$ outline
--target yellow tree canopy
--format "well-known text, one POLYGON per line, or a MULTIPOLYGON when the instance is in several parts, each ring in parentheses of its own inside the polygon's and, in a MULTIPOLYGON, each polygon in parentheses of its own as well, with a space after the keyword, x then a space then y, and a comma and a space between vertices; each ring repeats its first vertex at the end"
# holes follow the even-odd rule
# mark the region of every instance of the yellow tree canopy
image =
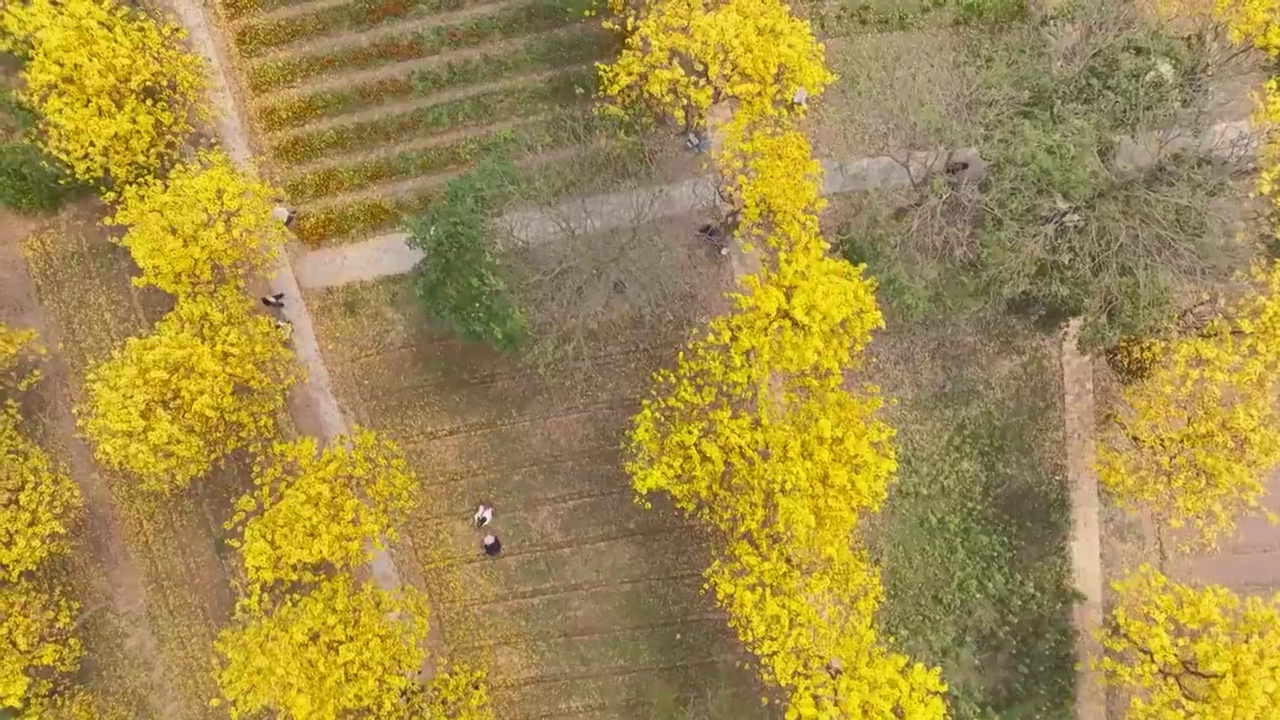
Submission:
POLYGON ((256 602, 260 593, 270 586, 318 581, 334 570, 343 571, 369 560, 368 542, 381 546, 382 539, 395 540, 397 528, 415 504, 416 480, 395 444, 364 428, 355 428, 351 438, 338 438, 321 452, 312 437, 275 445, 254 470, 255 490, 238 499, 235 515, 225 525, 241 532, 241 538, 231 543, 240 549, 250 588, 250 601, 256 602))
POLYGON ((228 155, 220 151, 204 151, 194 160, 176 167, 164 181, 151 179, 123 189, 118 210, 109 222, 129 228, 119 243, 129 249, 142 274, 133 281, 138 286, 150 285, 177 296, 229 286, 243 288, 249 276, 269 275, 286 239, 284 226, 270 217, 275 192, 268 184, 234 169, 228 155))
POLYGON ((1194 588, 1174 583, 1147 564, 1112 586, 1118 600, 1101 637, 1108 654, 1095 664, 1104 672, 1106 681, 1129 692, 1130 699, 1125 717, 1129 720, 1166 720, 1170 718, 1197 718, 1203 720, 1229 720, 1274 717, 1280 705, 1280 594, 1268 600, 1256 597, 1241 598, 1221 586, 1194 588))
POLYGON ((179 301, 174 310, 163 318, 150 335, 127 340, 125 346, 87 375, 87 403, 80 411, 80 423, 93 444, 97 458, 106 465, 135 474, 146 489, 162 492, 181 489, 232 451, 273 436, 277 414, 284 406, 286 389, 301 373, 286 343, 286 333, 267 316, 253 312, 249 299, 233 287, 212 295, 196 295, 179 301))
POLYGON ((24 574, 34 570, 49 558, 69 551, 68 524, 70 516, 80 508, 82 501, 77 487, 65 473, 55 467, 43 450, 20 432, 18 417, 13 407, 0 407, 0 582, 16 582, 24 574))
POLYGON ((217 679, 233 719, 259 717, 265 712, 282 719, 333 720, 349 717, 401 719, 406 717, 401 695, 415 688, 414 675, 425 660, 423 647, 428 631, 425 599, 409 587, 396 594, 354 583, 345 573, 328 580, 304 595, 290 595, 267 614, 249 613, 221 633, 214 646, 222 661, 217 679))
POLYGON ((40 371, 31 364, 43 351, 33 330, 18 331, 0 323, 0 582, 15 582, 45 561, 68 550, 68 520, 81 507, 81 498, 77 487, 65 473, 55 466, 45 452, 22 433, 19 411, 19 394, 39 379, 40 371))
POLYGON ((18 393, 28 388, 40 379, 41 372, 32 365, 45 351, 38 341, 35 330, 17 330, 0 322, 0 403, 11 404, 16 401, 18 393))
POLYGON ((82 646, 72 633, 78 606, 53 589, 25 579, 14 582, 0 583, 0 708, 21 709, 47 698, 74 673, 83 654, 82 646))
POLYGON ((441 659, 437 665, 431 679, 420 691, 413 694, 408 701, 405 717, 424 720, 494 720, 488 686, 487 671, 477 666, 461 662, 450 663, 441 659))
POLYGON ((744 280, 744 291, 735 296, 735 312, 712 321, 707 331, 681 354, 675 370, 658 372, 654 395, 644 403, 630 434, 627 468, 639 493, 667 492, 680 509, 713 527, 714 562, 705 577, 742 641, 759 659, 763 679, 787 691, 789 718, 894 717, 941 718, 946 713, 940 674, 887 649, 876 638, 873 620, 881 595, 878 573, 855 543, 859 520, 882 505, 896 465, 890 428, 874 417, 882 402, 873 386, 854 394, 845 388, 844 371, 857 366, 857 356, 883 321, 874 302, 873 286, 856 267, 829 258, 779 252, 776 272, 768 267, 744 280))
POLYGON ((611 0, 609 6, 613 16, 605 25, 626 33, 623 50, 614 62, 599 65, 601 94, 628 108, 647 108, 687 125, 700 125, 707 108, 722 101, 735 101, 735 112, 754 117, 791 113, 800 108, 791 103, 797 91, 803 87, 810 98, 818 96, 835 77, 825 67, 823 46, 815 39, 807 22, 792 16, 787 6, 776 0, 663 0, 631 3, 624 0, 611 0))
POLYGON ((1237 517, 1251 513, 1266 514, 1260 503, 1269 473, 1280 464, 1280 414, 1275 407, 1280 386, 1280 263, 1259 263, 1253 270, 1253 291, 1232 306, 1226 317, 1214 322, 1203 332, 1155 345, 1158 360, 1149 375, 1123 390, 1123 407, 1116 416, 1112 432, 1103 438, 1098 454, 1099 480, 1123 506, 1149 508, 1157 519, 1175 528, 1188 527, 1195 532, 1187 544, 1210 545, 1234 528, 1237 517))
POLYGON ((0 14, 0 48, 27 58, 23 97, 38 112, 41 143, 50 154, 66 163, 77 179, 117 187, 153 174, 176 157, 198 111, 204 79, 202 60, 182 49, 183 32, 174 24, 158 24, 139 11, 128 9, 110 0, 27 0, 6 3, 0 14))

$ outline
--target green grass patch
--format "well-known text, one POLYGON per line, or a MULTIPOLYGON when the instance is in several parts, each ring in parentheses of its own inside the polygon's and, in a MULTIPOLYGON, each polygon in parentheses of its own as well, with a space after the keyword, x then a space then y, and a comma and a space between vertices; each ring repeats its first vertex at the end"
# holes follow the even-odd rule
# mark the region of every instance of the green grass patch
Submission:
POLYGON ((562 146, 580 136, 582 125, 596 122, 594 116, 571 112, 564 115, 534 123, 529 126, 470 137, 461 141, 418 150, 413 150, 348 166, 330 168, 305 174, 285 183, 284 190, 291 199, 300 202, 357 189, 378 183, 432 174, 465 167, 483 156, 514 147, 538 147, 546 149, 562 146))
POLYGON ((529 4, 450 25, 435 26, 412 33, 383 38, 322 53, 264 62, 251 67, 248 72, 249 89, 258 94, 295 86, 304 80, 374 67, 394 62, 406 61, 429 57, 449 50, 474 47, 487 43, 553 29, 580 20, 554 5, 543 2, 529 4))
POLYGON ((445 131, 486 124, 499 120, 531 115, 543 110, 554 109, 576 101, 589 86, 590 79, 585 72, 560 76, 543 85, 504 89, 447 103, 438 104, 357 124, 347 125, 294 136, 279 142, 269 150, 273 158, 289 164, 299 164, 337 153, 358 150, 445 131))
POLYGON ((435 13, 455 10, 487 0, 355 0, 307 14, 274 20, 249 23, 234 31, 234 43, 244 57, 254 57, 270 50, 327 35, 355 32, 414 17, 424 17, 435 13))
POLYGON ((1008 343, 1018 355, 966 358, 961 342, 940 344, 927 354, 950 357, 943 391, 901 402, 905 417, 898 420, 900 473, 884 512, 880 548, 885 594, 881 619, 885 630, 914 659, 943 667, 952 717, 958 720, 1044 720, 1073 718, 1074 662, 1071 614, 1074 600, 1068 558, 1070 512, 1063 449, 1059 370, 1050 353, 1033 346, 1008 343))
POLYGON ((406 76, 380 79, 356 85, 285 100, 265 107, 257 115, 265 130, 274 131, 300 126, 317 119, 336 116, 385 103, 526 73, 580 64, 607 57, 616 44, 615 37, 601 30, 581 26, 572 32, 536 38, 519 49, 490 52, 473 59, 452 60, 440 65, 416 71, 406 76))

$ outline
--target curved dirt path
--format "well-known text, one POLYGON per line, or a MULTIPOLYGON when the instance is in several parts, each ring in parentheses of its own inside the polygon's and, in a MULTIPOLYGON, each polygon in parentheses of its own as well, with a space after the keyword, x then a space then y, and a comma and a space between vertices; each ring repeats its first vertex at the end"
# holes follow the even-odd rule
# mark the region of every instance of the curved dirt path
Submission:
MULTIPOLYGON (((286 303, 282 314, 293 326, 292 340, 296 354, 306 370, 306 381, 291 389, 289 402, 291 415, 299 432, 317 437, 326 444, 350 431, 333 393, 331 379, 319 350, 313 323, 287 253, 277 266, 276 275, 269 283, 271 293, 285 293, 286 303)), ((191 45, 208 62, 209 98, 212 107, 220 109, 214 122, 223 147, 236 165, 257 172, 247 131, 231 88, 229 71, 223 48, 217 41, 205 7, 199 0, 172 0, 171 5, 181 24, 188 32, 191 45)), ((394 590, 400 588, 400 578, 392 558, 386 550, 374 548, 370 569, 375 582, 382 589, 394 590)))

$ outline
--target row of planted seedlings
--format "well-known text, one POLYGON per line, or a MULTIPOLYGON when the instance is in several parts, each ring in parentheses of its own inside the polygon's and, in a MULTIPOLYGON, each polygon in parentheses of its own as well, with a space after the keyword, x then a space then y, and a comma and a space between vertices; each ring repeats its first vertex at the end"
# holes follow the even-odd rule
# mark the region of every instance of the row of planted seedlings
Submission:
POLYGON ((254 457, 253 489, 238 500, 227 526, 240 553, 236 614, 215 645, 221 660, 216 679, 233 716, 269 711, 299 717, 335 718, 355 711, 382 717, 417 717, 456 706, 475 718, 489 716, 483 674, 464 668, 438 675, 425 689, 416 678, 425 661, 426 604, 414 589, 386 591, 354 578, 374 547, 390 537, 411 506, 414 481, 395 447, 364 429, 320 449, 314 439, 281 440, 286 390, 303 375, 288 346, 287 326, 258 311, 248 285, 272 272, 286 241, 284 226, 271 217, 277 191, 249 173, 238 171, 220 150, 182 151, 202 117, 203 64, 181 47, 182 30, 106 0, 38 1, 4 8, 4 46, 25 58, 23 99, 38 113, 41 145, 82 181, 96 185, 116 210, 105 222, 126 228, 117 242, 129 250, 139 270, 133 284, 154 287, 172 296, 172 308, 147 335, 131 338, 88 373, 80 424, 102 466, 124 472, 144 491, 163 494, 183 493, 233 456, 254 457), (85 58, 120 59, 88 65, 85 58))
POLYGON ((444 183, 481 159, 495 154, 514 156, 521 169, 516 186, 537 188, 540 199, 598 187, 600 177, 619 185, 644 173, 641 154, 633 142, 619 142, 618 128, 591 115, 585 101, 595 85, 590 63, 608 53, 616 41, 584 20, 580 9, 549 2, 472 4, 431 0, 390 3, 354 3, 312 10, 284 11, 226 1, 220 6, 241 59, 244 83, 255 97, 253 110, 273 176, 300 210, 295 232, 306 242, 321 245, 394 229, 404 215, 416 213, 439 199, 444 183))
MULTIPOLYGON (((1280 465, 1280 325, 1280 263, 1259 259, 1247 274, 1244 293, 1220 303, 1221 312, 1202 328, 1176 327, 1163 336, 1126 341, 1121 350, 1135 379, 1122 390, 1119 409, 1108 417, 1098 451, 1098 481, 1122 507, 1149 515, 1160 537, 1161 566, 1168 552, 1211 550, 1233 533, 1240 518, 1252 516, 1278 521, 1264 506, 1265 487, 1280 465)), ((1134 720, 1159 717, 1273 717, 1280 697, 1280 595, 1243 597, 1224 586, 1195 586, 1171 579, 1159 568, 1144 563, 1112 585, 1112 608, 1099 637, 1107 654, 1092 663, 1106 682, 1121 691, 1124 716, 1134 720)), ((1181 22, 1219 26, 1234 43, 1266 53, 1274 70, 1280 62, 1280 5, 1248 0, 1238 3, 1168 3, 1162 8, 1181 22)), ((1280 237, 1280 79, 1274 71, 1257 97, 1254 127, 1260 139, 1256 195, 1264 201, 1262 243, 1273 244, 1280 237)))
POLYGON ((714 137, 710 161, 721 180, 725 231, 760 268, 741 277, 732 310, 696 333, 672 370, 660 372, 629 433, 627 469, 639 494, 662 492, 711 532, 712 562, 704 577, 741 640, 756 657, 759 674, 789 718, 940 718, 947 712, 939 670, 914 662, 877 635, 875 617, 882 593, 878 571, 861 539, 861 522, 883 504, 896 467, 892 429, 875 416, 883 401, 874 385, 851 386, 844 379, 883 320, 864 268, 830 257, 819 227, 821 169, 799 124, 807 106, 833 79, 809 25, 776 0, 731 0, 688 3, 659 0, 643 3, 612 2, 607 23, 627 36, 621 56, 601 70, 603 92, 620 111, 654 112, 714 137), (706 121, 712 110, 728 109, 728 119, 713 126, 706 121), (730 34, 741 42, 721 43, 730 34))

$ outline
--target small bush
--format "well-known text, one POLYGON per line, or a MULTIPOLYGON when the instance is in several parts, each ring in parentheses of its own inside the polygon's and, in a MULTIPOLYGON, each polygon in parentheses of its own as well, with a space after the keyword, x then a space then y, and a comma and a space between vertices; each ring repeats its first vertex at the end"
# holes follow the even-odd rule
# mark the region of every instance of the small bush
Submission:
POLYGON ((0 93, 0 205, 23 214, 31 214, 55 210, 80 190, 72 181, 64 166, 44 153, 34 144, 32 135, 37 119, 30 109, 21 104, 11 91, 0 93))
POLYGON ((54 211, 77 192, 76 186, 68 183, 68 176, 35 146, 20 141, 16 142, 0 142, 0 205, 25 214, 54 211))
POLYGON ((409 221, 410 244, 426 253, 415 269, 415 292, 429 313, 449 326, 464 339, 485 342, 501 350, 512 350, 527 334, 526 319, 509 298, 496 261, 483 236, 484 224, 498 190, 513 179, 516 171, 509 161, 489 159, 474 170, 448 182, 441 200, 430 205, 423 214, 409 221))

